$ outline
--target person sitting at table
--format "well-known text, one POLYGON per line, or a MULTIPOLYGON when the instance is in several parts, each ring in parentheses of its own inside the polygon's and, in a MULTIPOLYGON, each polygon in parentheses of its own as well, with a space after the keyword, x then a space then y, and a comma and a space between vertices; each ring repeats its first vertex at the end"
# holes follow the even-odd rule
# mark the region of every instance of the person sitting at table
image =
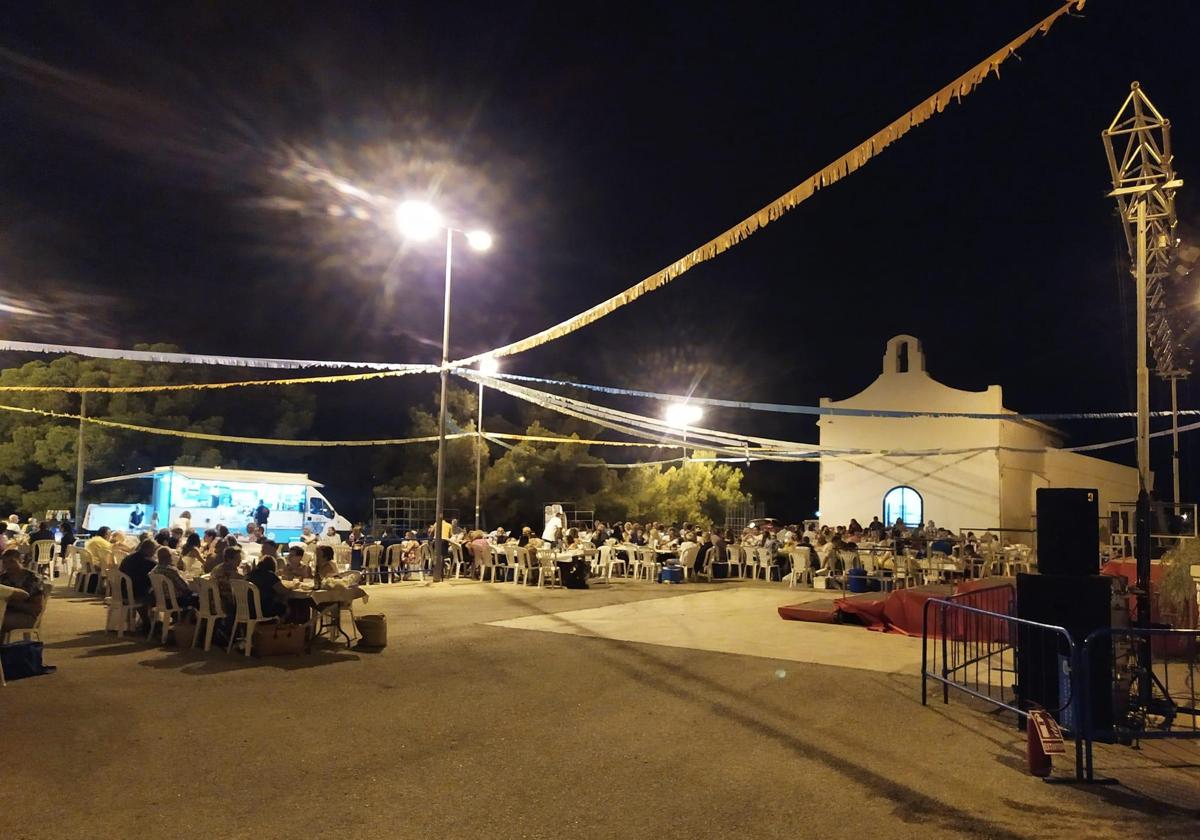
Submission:
POLYGON ((0 637, 12 630, 32 628, 44 606, 44 593, 42 579, 22 565, 20 551, 14 548, 4 550, 0 557, 0 600, 8 602, 0 629, 0 637))
POLYGON ((152 574, 160 575, 167 579, 174 590, 175 597, 180 607, 187 609, 199 607, 199 596, 191 590, 187 582, 180 573, 173 553, 169 547, 161 546, 156 550, 155 555, 157 563, 151 571, 152 574))
POLYGON ((475 530, 467 534, 468 540, 465 545, 468 548, 473 559, 471 567, 467 570, 469 575, 476 569, 481 568, 485 558, 490 558, 491 546, 481 530, 475 530))
POLYGON ((660 539, 659 547, 668 550, 676 550, 680 544, 680 535, 677 527, 671 526, 664 533, 660 539))
POLYGON ((703 573, 707 570, 711 573, 711 564, 728 562, 727 550, 722 535, 715 529, 702 537, 694 568, 697 574, 703 573))
POLYGON ((73 524, 68 520, 64 518, 61 523, 59 529, 59 556, 65 558, 68 556, 70 548, 75 544, 76 538, 73 524))
POLYGON ((156 568, 154 557, 157 546, 152 540, 145 540, 136 549, 125 556, 118 567, 120 572, 129 577, 132 588, 131 597, 138 605, 138 615, 143 622, 148 621, 148 607, 153 601, 149 578, 149 574, 156 568))
POLYGON ((177 567, 189 575, 203 574, 204 562, 200 535, 193 531, 187 535, 180 551, 177 567))
POLYGON ((304 526, 299 540, 306 545, 316 545, 318 538, 310 526, 304 526))
POLYGON ((283 580, 304 580, 313 578, 312 571, 304 561, 305 551, 303 546, 291 546, 289 550, 282 569, 279 574, 283 580))
POLYGON ((278 560, 278 545, 276 541, 269 539, 264 539, 261 544, 260 557, 272 557, 278 560))
POLYGON ((518 547, 528 547, 530 540, 534 538, 533 532, 531 526, 523 526, 520 537, 518 538, 517 543, 518 547))
POLYGON ((224 561, 225 553, 228 548, 233 548, 240 553, 240 547, 235 538, 231 536, 223 537, 219 537, 213 542, 211 552, 206 558, 204 562, 203 570, 205 574, 212 574, 224 561))
POLYGON ((98 566, 97 571, 103 571, 111 565, 112 559, 112 543, 110 539, 110 529, 102 526, 95 534, 86 541, 85 548, 91 557, 94 563, 98 566))
POLYGON ((290 591, 276 574, 276 561, 274 556, 261 556, 253 570, 246 576, 246 580, 256 586, 259 591, 262 613, 258 618, 283 617, 287 614, 287 601, 290 591))
POLYGON ((384 549, 384 553, 392 545, 401 543, 402 538, 396 530, 389 526, 385 526, 380 535, 378 542, 384 549))
POLYGON ((241 550, 233 546, 228 546, 223 551, 221 563, 212 570, 210 577, 212 581, 218 588, 220 596, 226 607, 226 612, 231 612, 234 605, 230 584, 232 580, 244 578, 240 571, 243 559, 241 550))
POLYGON ((218 538, 216 529, 206 529, 200 541, 200 551, 202 558, 206 559, 213 553, 215 544, 218 538))
POLYGON ((361 579, 360 573, 356 571, 339 572, 333 558, 333 547, 326 545, 319 545, 316 550, 316 558, 318 574, 322 585, 326 588, 340 586, 348 588, 353 594, 353 598, 361 598, 366 601, 368 596, 358 585, 361 579))
POLYGON ((578 529, 572 528, 566 532, 565 540, 565 546, 567 550, 579 548, 581 544, 581 541, 578 529))
POLYGON ((137 547, 140 542, 137 538, 131 537, 127 538, 125 532, 117 530, 110 533, 109 538, 111 546, 111 565, 116 566, 133 550, 137 547))
POLYGON ((355 570, 361 570, 363 563, 363 550, 367 543, 366 536, 363 531, 363 523, 359 522, 354 524, 345 541, 351 550, 350 567, 355 570))
POLYGON ((40 541, 54 541, 54 535, 52 530, 53 522, 46 521, 41 523, 35 531, 30 535, 29 540, 30 545, 40 541))
POLYGON ((414 530, 407 530, 404 538, 400 543, 405 562, 415 562, 419 554, 420 548, 420 543, 414 530))
POLYGON ((320 545, 329 546, 342 545, 342 540, 336 529, 333 525, 329 525, 325 532, 318 541, 320 545))

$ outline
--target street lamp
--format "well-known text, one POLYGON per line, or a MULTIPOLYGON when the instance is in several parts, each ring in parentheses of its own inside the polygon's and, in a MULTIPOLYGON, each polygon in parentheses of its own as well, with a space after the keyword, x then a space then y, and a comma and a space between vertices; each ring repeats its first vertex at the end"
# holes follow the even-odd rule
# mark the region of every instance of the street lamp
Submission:
POLYGON ((469 246, 476 251, 485 251, 492 246, 492 236, 483 230, 464 231, 446 224, 441 214, 427 202, 416 200, 404 200, 396 206, 395 219, 398 230, 404 237, 416 241, 428 241, 444 229, 446 245, 442 348, 440 374, 439 425, 436 488, 433 578, 437 581, 443 580, 444 540, 443 536, 447 391, 453 244, 454 233, 464 234, 469 246))
POLYGON ((665 421, 672 426, 681 429, 683 433, 684 451, 684 460, 687 461, 686 442, 687 427, 697 424, 703 415, 701 407, 695 404, 684 402, 682 403, 672 403, 667 406, 664 416, 665 421))
MULTIPOLYGON (((479 530, 481 515, 481 463, 482 455, 485 445, 483 435, 483 404, 484 386, 482 380, 478 384, 478 408, 476 462, 476 482, 474 527, 479 530)), ((487 376, 492 376, 498 372, 499 364, 494 358, 486 357, 478 362, 478 371, 487 376)), ((490 235, 488 239, 490 245, 490 235)))

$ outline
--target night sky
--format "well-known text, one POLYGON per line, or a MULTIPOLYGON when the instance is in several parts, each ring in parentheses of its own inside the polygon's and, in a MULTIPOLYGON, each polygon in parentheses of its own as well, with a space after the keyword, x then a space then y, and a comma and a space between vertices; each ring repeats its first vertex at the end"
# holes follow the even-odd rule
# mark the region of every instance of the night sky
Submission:
MULTIPOLYGON (((433 363, 440 339, 442 248, 400 242, 377 213, 303 175, 319 169, 381 196, 430 196, 459 223, 493 230, 494 251, 455 259, 452 355, 474 354, 546 327, 642 279, 788 190, 1058 7, 1057 0, 1000 3, 644 4, 260 3, 36 3, 6 7, 0 43, 0 294, 50 316, 0 315, 0 332, 10 338, 124 346, 166 340, 190 352, 433 363)), ((1200 201, 1200 116, 1195 109, 1197 5, 1107 1, 1061 21, 968 97, 734 250, 570 338, 506 361, 504 370, 644 389, 806 404, 859 392, 878 372, 885 341, 901 331, 923 340, 930 374, 955 387, 1004 386, 1006 405, 1021 412, 1132 409, 1133 296, 1100 137, 1136 78, 1172 123, 1183 237, 1195 230, 1200 201)), ((425 382, 323 389, 316 435, 347 437, 403 435, 407 405, 434 390, 425 382)), ((816 467, 753 464, 748 484, 776 516, 800 519, 815 508, 816 467)), ((364 515, 374 471, 368 454, 315 457, 311 471, 352 514, 364 515)), ((816 441, 812 419, 720 411, 707 422, 733 431, 816 441)), ((1074 444, 1133 434, 1128 422, 1064 424, 1074 444)), ((1152 450, 1161 489, 1169 488, 1169 448, 1160 440, 1152 450)), ((1156 383, 1152 407, 1167 407, 1165 387, 1156 383)), ((660 404, 620 406, 657 414, 660 404)), ((1134 458, 1131 445, 1108 457, 1134 458)), ((1184 467, 1195 463, 1185 437, 1184 467)))

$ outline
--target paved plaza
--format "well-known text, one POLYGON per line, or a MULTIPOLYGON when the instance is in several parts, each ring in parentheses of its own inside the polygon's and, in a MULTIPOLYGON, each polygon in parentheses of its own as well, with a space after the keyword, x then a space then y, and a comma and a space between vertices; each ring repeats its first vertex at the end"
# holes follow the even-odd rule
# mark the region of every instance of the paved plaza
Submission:
MULTIPOLYGON (((103 632, 104 610, 97 598, 56 596, 46 617, 46 658, 59 672, 1 688, 9 800, 0 813, 0 836, 11 840, 144 837, 579 838, 811 837, 1178 838, 1197 837, 1200 779, 1196 747, 1183 742, 1141 750, 1100 749, 1097 767, 1123 784, 1088 788, 1045 784, 1024 773, 1023 736, 1005 719, 958 702, 919 706, 920 641, 850 627, 781 621, 773 608, 823 596, 764 584, 663 586, 623 581, 581 592, 457 581, 372 587, 367 611, 387 615, 390 644, 381 654, 326 647, 305 657, 264 659, 176 650, 103 632)), ((1057 763, 1056 775, 1069 775, 1070 761, 1057 763)))

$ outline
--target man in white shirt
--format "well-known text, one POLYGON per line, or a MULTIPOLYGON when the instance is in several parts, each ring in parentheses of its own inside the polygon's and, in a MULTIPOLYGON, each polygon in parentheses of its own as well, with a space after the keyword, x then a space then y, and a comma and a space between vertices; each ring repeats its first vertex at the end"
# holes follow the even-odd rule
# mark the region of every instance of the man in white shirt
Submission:
POLYGON ((554 543, 558 538, 559 533, 563 527, 563 523, 559 514, 555 511, 547 521, 542 536, 543 541, 549 543, 554 543))

